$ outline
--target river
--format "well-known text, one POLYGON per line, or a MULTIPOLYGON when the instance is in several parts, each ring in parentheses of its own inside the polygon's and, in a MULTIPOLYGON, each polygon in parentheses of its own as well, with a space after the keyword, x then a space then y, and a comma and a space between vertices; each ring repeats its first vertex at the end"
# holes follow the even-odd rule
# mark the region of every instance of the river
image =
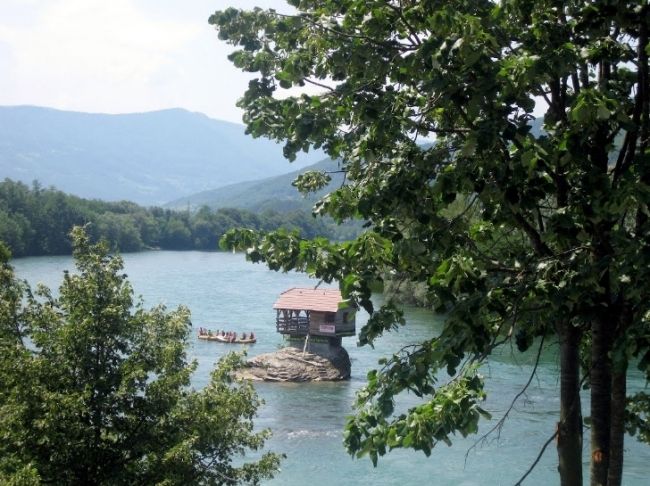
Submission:
MULTIPOLYGON (((342 429, 357 390, 364 384, 366 373, 375 366, 380 357, 397 350, 400 346, 432 336, 440 326, 439 318, 428 311, 406 308, 407 326, 380 339, 374 347, 357 347, 355 337, 345 338, 343 343, 352 358, 352 379, 343 383, 257 384, 256 388, 265 401, 255 422, 257 426, 272 428, 273 434, 267 448, 287 454, 281 472, 267 485, 415 485, 430 484, 459 486, 482 485, 513 485, 534 461, 542 446, 553 433, 558 419, 559 400, 558 361, 553 347, 544 352, 534 380, 516 405, 498 436, 494 435, 471 449, 478 436, 456 437, 452 448, 439 443, 427 459, 421 452, 397 450, 379 459, 378 467, 374 468, 368 458, 352 459, 342 447, 342 429)), ((182 303, 190 308, 194 327, 255 332, 259 342, 248 349, 249 356, 272 351, 283 345, 282 337, 275 332, 275 312, 271 305, 282 291, 294 286, 314 286, 317 282, 301 274, 271 272, 265 266, 248 263, 241 254, 160 251, 124 254, 125 270, 137 296, 141 296, 147 307, 162 303, 172 308, 182 303)), ((530 377, 533 353, 522 355, 508 347, 482 369, 488 388, 488 398, 484 405, 497 421, 530 377)), ((71 257, 36 257, 13 260, 18 277, 26 279, 34 287, 38 281, 54 290, 60 285, 64 269, 73 269, 71 257)), ((624 485, 647 485, 650 471, 650 448, 626 436, 624 485)), ((193 382, 196 387, 203 386, 216 359, 232 348, 219 343, 199 341, 193 334, 189 353, 199 363, 193 382)), ((552 443, 524 485, 549 485, 558 483, 556 451, 552 443)), ((629 386, 633 390, 645 386, 641 375, 634 375, 629 386)), ((358 312, 357 330, 366 322, 367 314, 358 312)), ((494 423, 482 422, 481 432, 487 431, 494 423)), ((585 443, 585 475, 588 471, 587 443, 585 443)))

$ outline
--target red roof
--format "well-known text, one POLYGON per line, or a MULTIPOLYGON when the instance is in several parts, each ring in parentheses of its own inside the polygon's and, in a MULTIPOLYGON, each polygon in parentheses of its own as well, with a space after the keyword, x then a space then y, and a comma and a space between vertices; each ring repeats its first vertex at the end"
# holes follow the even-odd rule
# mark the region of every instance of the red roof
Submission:
POLYGON ((274 309, 301 310, 305 310, 327 312, 337 312, 339 305, 343 300, 340 291, 336 289, 293 288, 282 293, 273 306, 274 309))

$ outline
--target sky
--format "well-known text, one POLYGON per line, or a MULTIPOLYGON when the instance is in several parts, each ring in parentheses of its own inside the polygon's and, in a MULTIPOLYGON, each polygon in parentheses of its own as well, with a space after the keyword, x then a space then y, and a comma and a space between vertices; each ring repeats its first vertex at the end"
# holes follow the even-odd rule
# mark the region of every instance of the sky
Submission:
MULTIPOLYGON (((247 9, 257 6, 291 12, 285 0, 0 0, 0 105, 37 105, 67 110, 101 113, 131 113, 178 107, 205 114, 213 118, 241 124, 242 112, 235 105, 252 75, 240 72, 226 58, 233 48, 219 40, 215 29, 208 24, 208 18, 215 11, 232 6, 247 9)), ((541 114, 545 105, 539 102, 535 114, 541 114)))
POLYGON ((286 2, 279 0, 0 0, 0 105, 35 105, 67 110, 101 113, 130 113, 177 107, 206 114, 212 118, 241 123, 241 112, 234 104, 243 93, 251 75, 239 72, 226 58, 232 47, 218 40, 216 31, 208 23, 208 18, 214 11, 233 6, 247 9, 256 6, 286 10, 286 2))

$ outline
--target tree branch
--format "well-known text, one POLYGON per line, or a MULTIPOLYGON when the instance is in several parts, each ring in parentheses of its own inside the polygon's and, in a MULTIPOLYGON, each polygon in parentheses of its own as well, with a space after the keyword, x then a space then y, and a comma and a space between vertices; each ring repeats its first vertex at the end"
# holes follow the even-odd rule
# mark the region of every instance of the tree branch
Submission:
POLYGON ((499 421, 487 432, 480 437, 466 452, 465 457, 465 462, 466 464, 470 452, 477 447, 480 443, 484 443, 491 434, 497 431, 497 440, 500 436, 501 430, 508 416, 513 409, 515 404, 518 400, 526 391, 532 382, 539 364, 545 338, 546 337, 542 336, 536 357, 534 366, 527 382, 514 398, 506 411, 499 421))
POLYGON ((538 455, 527 471, 525 473, 515 484, 515 486, 521 486, 526 477, 531 473, 539 462, 549 444, 557 437, 558 431, 556 430, 547 440, 542 447, 538 455))
POLYGON ((327 85, 320 83, 309 78, 303 78, 304 81, 308 83, 316 86, 321 87, 330 91, 335 91, 335 89, 327 85))
MULTIPOLYGON (((634 128, 626 133, 625 139, 617 160, 614 170, 614 181, 617 181, 633 162, 636 151, 636 145, 639 135, 640 127, 644 118, 647 124, 647 114, 650 96, 648 94, 648 83, 650 82, 648 72, 648 56, 646 50, 648 43, 648 30, 646 22, 641 22, 640 33, 637 50, 638 61, 637 84, 638 85, 632 117, 634 128)), ((646 5, 642 12, 640 18, 644 18, 648 13, 648 6, 646 5)))
POLYGON ((512 211, 513 216, 523 231, 527 234, 531 241, 536 252, 541 256, 551 256, 554 254, 551 250, 542 240, 540 235, 530 223, 518 212, 512 211))
POLYGON ((404 16, 402 10, 401 1, 400 3, 400 7, 387 3, 386 5, 397 14, 409 31, 410 35, 409 38, 413 37, 415 45, 419 46, 421 45, 421 41, 419 37, 416 29, 414 29, 404 16))

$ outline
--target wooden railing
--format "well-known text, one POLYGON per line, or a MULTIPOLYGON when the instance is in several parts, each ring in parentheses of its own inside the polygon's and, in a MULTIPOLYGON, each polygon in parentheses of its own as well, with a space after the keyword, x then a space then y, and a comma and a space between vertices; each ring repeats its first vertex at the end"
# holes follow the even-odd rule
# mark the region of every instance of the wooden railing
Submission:
POLYGON ((295 335, 307 335, 309 330, 309 317, 293 317, 289 318, 281 317, 276 318, 276 328, 279 333, 295 335))
MULTIPOLYGON (((276 328, 278 333, 294 335, 304 336, 310 333, 310 323, 309 318, 305 316, 295 317, 285 317, 281 316, 276 319, 276 328)), ((353 336, 356 330, 355 321, 346 323, 336 325, 336 331, 324 333, 316 329, 312 329, 311 333, 315 335, 332 336, 336 335, 341 336, 353 336)))

